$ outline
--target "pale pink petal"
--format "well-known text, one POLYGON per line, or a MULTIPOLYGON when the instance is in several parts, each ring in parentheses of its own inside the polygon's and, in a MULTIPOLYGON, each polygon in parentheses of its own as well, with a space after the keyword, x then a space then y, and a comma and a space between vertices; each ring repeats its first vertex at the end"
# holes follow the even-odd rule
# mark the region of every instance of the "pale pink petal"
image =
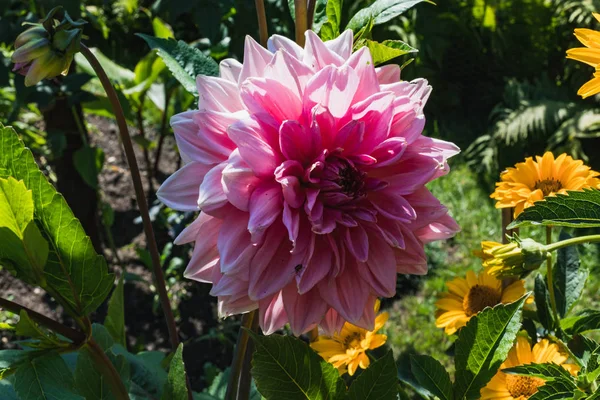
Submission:
POLYGON ((250 234, 246 228, 249 214, 237 210, 229 213, 225 218, 221 229, 219 233, 217 245, 221 259, 220 266, 222 274, 236 274, 240 279, 248 281, 249 266, 252 259, 256 253, 257 247, 252 243, 250 234))
POLYGON ((281 291, 271 297, 265 298, 259 301, 259 319, 261 328, 264 335, 269 335, 282 328, 287 323, 288 319, 285 311, 282 294, 281 291))
POLYGON ((305 33, 306 40, 304 52, 303 62, 312 68, 316 71, 321 70, 328 66, 341 66, 344 62, 344 58, 328 48, 313 31, 307 30, 305 33))
POLYGON ((380 91, 379 81, 378 80, 377 75, 373 67, 373 62, 368 47, 362 47, 351 56, 346 62, 347 65, 353 68, 357 75, 360 83, 355 94, 353 101, 356 102, 364 100, 380 91))
POLYGON ((221 78, 198 75, 196 80, 199 97, 198 104, 200 110, 204 110, 222 112, 235 112, 243 109, 243 105, 240 98, 237 84, 228 80, 221 78))
POLYGON ((239 82, 240 84, 250 77, 262 77, 266 66, 267 66, 273 57, 273 54, 261 46, 250 36, 246 36, 244 51, 244 63, 239 78, 239 82))
POLYGON ((270 51, 274 53, 278 50, 282 49, 286 51, 297 59, 301 61, 304 50, 295 42, 291 40, 284 36, 278 35, 272 35, 268 40, 267 46, 270 51))
POLYGON ((225 79, 237 84, 239 79, 240 74, 242 69, 242 65, 239 61, 230 58, 222 60, 219 64, 220 76, 225 79))
POLYGON ((332 336, 337 333, 340 333, 342 328, 346 321, 339 314, 334 308, 330 308, 325 315, 325 316, 321 322, 320 325, 323 330, 323 334, 331 337, 332 336))
POLYGON ((301 98, 307 83, 313 74, 312 70, 306 65, 290 54, 286 51, 277 52, 270 64, 266 66, 264 76, 278 81, 292 91, 298 98, 301 98))
POLYGON ((223 156, 205 151, 206 146, 200 133, 200 128, 194 120, 194 117, 199 111, 189 111, 175 115, 171 118, 170 123, 173 129, 178 149, 184 163, 188 163, 194 161, 210 166, 214 166, 224 160, 223 156))
POLYGON ((327 48, 332 51, 339 55, 342 59, 346 60, 350 57, 352 53, 353 43, 353 34, 352 30, 348 29, 336 38, 332 40, 325 42, 324 43, 327 48))
POLYGON ((283 288, 283 300, 284 306, 292 331, 295 335, 299 335, 308 331, 317 326, 324 316, 328 308, 327 304, 323 302, 316 288, 305 294, 299 294, 294 282, 283 288))
POLYGON ((221 181, 224 193, 230 203, 234 206, 243 211, 248 211, 250 197, 255 188, 261 181, 253 172, 241 157, 238 149, 235 149, 229 158, 227 166, 223 169, 221 181))
POLYGON ((352 68, 345 66, 341 67, 327 66, 318 72, 307 84, 304 95, 304 106, 306 114, 309 115, 315 105, 320 105, 326 108, 336 118, 340 118, 347 114, 359 84, 359 80, 357 75, 352 68))
POLYGON ((159 200, 171 208, 182 211, 199 211, 198 202, 200 186, 205 176, 212 168, 198 162, 190 162, 172 175, 161 185, 156 194, 159 200))
POLYGON ((384 65, 386 66, 379 67, 375 69, 379 83, 382 84, 388 84, 395 83, 400 81, 400 75, 401 71, 399 65, 384 65))
POLYGON ((239 121, 229 127, 228 131, 228 135, 238 147, 241 157, 254 172, 257 176, 262 177, 272 176, 276 168, 279 164, 280 156, 264 139, 263 134, 263 128, 258 121, 252 118, 248 118, 239 121))
POLYGON ((218 272, 219 256, 217 246, 217 242, 218 234, 223 221, 203 213, 201 213, 193 228, 202 232, 202 235, 198 235, 195 243, 193 255, 184 273, 185 278, 196 280, 202 282, 212 282, 212 278, 215 268, 218 272))
POLYGON ((173 243, 179 245, 181 245, 193 242, 196 240, 200 230, 207 219, 215 218, 208 215, 204 213, 200 213, 198 217, 184 229, 181 232, 175 239, 173 243))
POLYGON ((299 118, 302 111, 302 102, 298 93, 293 91, 289 88, 276 80, 268 78, 249 78, 241 85, 241 97, 246 107, 252 114, 265 115, 269 115, 279 123, 289 119, 294 120, 299 118))
POLYGON ((214 167, 206 174, 205 178, 200 186, 198 202, 198 207, 203 211, 208 213, 221 207, 227 203, 227 198, 223 190, 223 187, 221 183, 223 169, 226 167, 227 163, 225 162, 214 167))

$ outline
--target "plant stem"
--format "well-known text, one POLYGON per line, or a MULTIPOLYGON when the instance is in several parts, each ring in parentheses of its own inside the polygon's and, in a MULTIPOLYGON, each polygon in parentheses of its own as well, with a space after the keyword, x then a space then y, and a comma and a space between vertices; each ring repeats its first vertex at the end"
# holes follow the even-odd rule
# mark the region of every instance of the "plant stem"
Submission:
POLYGON ((172 90, 165 90, 165 107, 164 111, 162 115, 160 128, 159 133, 160 136, 155 156, 154 164, 153 169, 153 175, 157 177, 159 170, 159 163, 161 156, 163 146, 166 135, 166 131, 168 116, 168 109, 172 90))
POLYGON ((26 311, 28 315, 32 320, 56 333, 57 333, 69 339, 78 345, 86 341, 86 335, 79 331, 61 324, 58 322, 32 310, 26 307, 13 302, 4 298, 0 298, 0 307, 13 313, 18 315, 22 311, 26 311))
POLYGON ((129 396, 126 388, 124 385, 120 376, 109 359, 104 352, 92 338, 90 338, 85 349, 88 350, 94 361, 94 366, 97 367, 102 376, 111 388, 113 394, 117 400, 128 400, 129 396))
MULTIPOLYGON (((149 192, 152 193, 154 192, 153 184, 152 180, 153 176, 153 170, 150 161, 148 148, 145 146, 143 146, 143 153, 144 161, 146 168, 147 177, 149 192)), ((139 134, 143 139, 146 139, 146 135, 143 120, 143 115, 142 113, 145 96, 141 96, 140 101, 140 106, 137 112, 137 119, 139 134)))
POLYGON ((547 251, 550 252, 566 247, 580 244, 600 242, 600 235, 590 235, 575 237, 550 244, 546 248, 547 251))
MULTIPOLYGON (((560 321, 557 310, 555 293, 553 283, 552 257, 551 253, 548 253, 547 260, 547 270, 546 274, 548 290, 550 295, 550 300, 554 318, 556 325, 560 321)), ((547 225, 546 230, 546 242, 548 246, 552 243, 552 227, 547 225)))
POLYGON ((308 0, 307 13, 307 29, 311 29, 313 23, 315 10, 316 4, 316 0, 308 0))
POLYGON ((307 12, 307 0, 294 0, 295 10, 295 39, 298 45, 304 47, 305 42, 305 38, 304 34, 308 27, 307 12))
POLYGON ((255 4, 257 13, 257 17, 259 29, 259 33, 260 43, 263 47, 267 47, 268 33, 267 25, 266 14, 264 3, 264 0, 255 0, 255 4))
MULTIPOLYGON (((244 362, 242 366, 242 370, 240 375, 238 393, 238 400, 249 400, 250 395, 251 381, 252 381, 250 372, 251 366, 252 355, 253 355, 255 345, 253 341, 249 341, 247 345, 246 352, 244 358, 244 362)), ((252 322, 251 330, 255 332, 258 330, 258 322, 259 318, 255 316, 252 322)))
MULTIPOLYGON (((244 329, 240 329, 235 349, 234 357, 232 363, 228 386, 226 391, 225 400, 234 400, 239 399, 238 394, 240 379, 247 352, 249 337, 248 332, 244 329)), ((258 321, 258 317, 256 314, 256 310, 247 313, 242 316, 242 327, 249 329, 253 326, 255 318, 258 321)))
POLYGON ((140 210, 147 242, 148 249, 152 260, 155 283, 159 296, 169 333, 170 341, 173 351, 176 351, 179 344, 179 339, 175 320, 171 309, 166 287, 163 272, 160 263, 160 258, 151 221, 140 174, 124 114, 116 92, 104 70, 94 55, 87 46, 81 43, 81 53, 83 54, 97 74, 102 85, 113 108, 118 126, 121 139, 123 145, 130 170, 138 206, 140 210))

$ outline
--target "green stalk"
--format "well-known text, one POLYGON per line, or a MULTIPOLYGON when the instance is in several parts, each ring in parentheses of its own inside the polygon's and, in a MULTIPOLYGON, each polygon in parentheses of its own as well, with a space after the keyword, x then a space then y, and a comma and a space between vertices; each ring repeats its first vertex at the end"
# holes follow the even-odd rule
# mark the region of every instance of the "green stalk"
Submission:
MULTIPOLYGON (((560 320, 557 310, 555 292, 553 284, 552 256, 549 251, 547 258, 547 283, 548 289, 550 296, 550 300, 555 322, 557 325, 560 320)), ((546 230, 546 242, 549 246, 552 242, 552 227, 547 225, 546 230)))
POLYGON ((564 240, 551 244, 546 247, 547 251, 550 252, 566 247, 574 245, 589 243, 593 243, 600 242, 600 235, 588 235, 576 237, 564 240))
POLYGON ((129 400, 129 396, 126 387, 125 387, 119 374, 114 367, 110 360, 96 342, 91 338, 90 338, 83 350, 87 350, 92 358, 93 358, 95 367, 97 367, 102 376, 111 388, 112 393, 117 400, 129 400))
MULTIPOLYGON (((234 357, 232 363, 227 390, 225 396, 225 400, 235 400, 247 398, 249 394, 239 394, 240 385, 240 381, 246 358, 249 339, 249 333, 244 329, 240 328, 240 330, 235 349, 234 357)), ((254 320, 259 318, 258 317, 256 310, 247 313, 242 316, 242 327, 249 329, 253 328, 254 320)))

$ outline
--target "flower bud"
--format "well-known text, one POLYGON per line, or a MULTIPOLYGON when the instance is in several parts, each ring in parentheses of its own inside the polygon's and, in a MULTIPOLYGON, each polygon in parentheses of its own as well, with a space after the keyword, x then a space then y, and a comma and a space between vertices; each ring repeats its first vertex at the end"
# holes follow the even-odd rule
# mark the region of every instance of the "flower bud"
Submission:
POLYGON ((544 245, 538 243, 531 239, 521 239, 515 236, 511 238, 511 242, 507 244, 502 244, 494 242, 482 242, 482 250, 479 254, 483 261, 483 265, 488 268, 488 274, 498 277, 520 277, 533 270, 537 269, 546 260, 549 253, 544 245))

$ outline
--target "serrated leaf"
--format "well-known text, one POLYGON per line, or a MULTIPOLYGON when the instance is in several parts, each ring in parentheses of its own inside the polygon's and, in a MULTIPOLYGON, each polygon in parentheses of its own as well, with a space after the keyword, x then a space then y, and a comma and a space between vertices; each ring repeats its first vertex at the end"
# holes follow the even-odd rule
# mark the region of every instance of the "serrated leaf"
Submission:
POLYGON ((365 44, 369 49, 375 66, 386 62, 400 56, 411 53, 418 52, 418 50, 403 42, 398 40, 386 40, 380 43, 372 40, 364 40, 365 44))
POLYGON ((116 343, 126 347, 125 319, 124 310, 124 275, 121 276, 108 303, 108 309, 106 318, 104 324, 105 327, 116 343))
POLYGON ((174 76, 184 87, 190 93, 197 95, 196 80, 197 75, 218 76, 219 72, 218 64, 211 58, 206 56, 199 50, 189 45, 182 41, 176 41, 172 39, 163 39, 138 33, 136 35, 144 39, 151 48, 157 50, 157 54, 162 58, 165 64, 174 76))
POLYGON ((545 384, 543 386, 539 387, 537 392, 531 396, 530 396, 528 400, 549 400, 568 399, 572 399, 575 391, 577 390, 577 386, 575 384, 572 379, 560 378, 552 381, 549 381, 545 384))
POLYGON ((456 373, 454 387, 454 399, 478 399, 480 390, 495 374, 511 348, 521 325, 522 306, 529 293, 511 304, 500 304, 492 308, 488 308, 469 320, 466 326, 460 330, 459 336, 456 342, 455 358, 456 373))
POLYGON ((396 400, 398 392, 397 388, 398 384, 396 367, 391 350, 386 355, 374 362, 365 370, 359 375, 357 379, 353 382, 348 391, 348 400, 396 400))
POLYGON ((567 334, 572 335, 588 331, 600 329, 600 311, 594 310, 586 309, 574 316, 565 318, 561 320, 561 327, 567 334))
MULTIPOLYGON (((555 293, 557 311, 561 317, 565 317, 580 297, 590 271, 580 265, 579 255, 576 246, 569 246, 558 250, 557 261, 553 269, 553 282, 555 293)), ((566 240, 572 237, 562 230, 560 236, 560 240, 566 240)))
POLYGON ((184 400, 188 398, 188 392, 186 382, 186 375, 185 366, 183 360, 183 344, 180 343, 170 363, 167 382, 165 385, 161 400, 184 400))
POLYGON ((504 369, 501 371, 507 374, 522 375, 537 377, 547 380, 553 380, 559 378, 572 379, 572 378, 568 371, 556 364, 552 363, 543 363, 541 364, 527 364, 504 369))
POLYGON ((345 398, 346 387, 337 370, 329 363, 323 359, 304 342, 294 337, 277 335, 261 336, 249 331, 250 335, 255 343, 256 349, 252 361, 252 373, 259 391, 267 400, 276 400, 284 398, 288 400, 336 400, 345 398))
POLYGON ((20 400, 87 400, 76 392, 73 376, 62 358, 56 353, 50 353, 50 354, 28 360, 21 364, 13 376, 13 387, 20 400))
POLYGON ((9 260, 18 277, 31 284, 43 284, 43 272, 48 256, 49 248, 48 244, 41 234, 33 219, 34 215, 34 205, 31 191, 27 189, 23 181, 18 181, 11 176, 6 179, 0 178, 0 264, 9 260))
POLYGON ((533 206, 527 208, 509 225, 507 229, 513 229, 517 227, 539 225, 565 226, 578 228, 593 227, 600 227, 600 191, 596 189, 585 189, 582 191, 567 191, 567 195, 561 194, 547 197, 543 200, 535 202, 533 206))
POLYGON ((537 274, 535 278, 534 289, 534 298, 537 310, 538 320, 545 329, 549 331, 553 331, 555 326, 554 316, 551 310, 550 298, 546 283, 540 274, 537 274))
POLYGON ((19 336, 24 336, 32 339, 35 341, 27 341, 27 346, 30 347, 40 349, 46 349, 63 348, 67 347, 72 343, 61 340, 55 333, 46 331, 41 328, 33 321, 29 317, 25 310, 21 310, 19 316, 19 320, 15 327, 15 334, 19 336))
POLYGON ((596 360, 592 360, 593 355, 596 354, 597 359, 597 354, 600 347, 600 344, 593 340, 582 335, 579 334, 572 337, 569 341, 567 345, 571 352, 587 370, 591 370, 596 368, 597 364, 596 360))
POLYGON ((74 216, 64 199, 48 181, 38 168, 30 151, 26 149, 12 128, 3 127, 0 123, 0 178, 12 177, 23 180, 26 187, 31 190, 34 206, 34 216, 50 245, 49 255, 44 272, 46 283, 43 287, 51 292, 53 296, 74 314, 85 316, 95 310, 105 299, 113 286, 114 276, 109 274, 105 259, 96 253, 90 239, 85 233, 81 224, 74 216))
POLYGON ((449 375, 445 368, 436 360, 432 357, 427 355, 413 355, 411 358, 411 369, 418 382, 426 389, 438 397, 443 400, 452 400, 454 396, 453 391, 452 383, 449 375))
POLYGON ((386 22, 400 15, 414 6, 426 0, 376 0, 373 4, 357 12, 348 23, 346 29, 352 29, 355 33, 368 23, 369 19, 373 18, 374 25, 378 25, 386 22))

